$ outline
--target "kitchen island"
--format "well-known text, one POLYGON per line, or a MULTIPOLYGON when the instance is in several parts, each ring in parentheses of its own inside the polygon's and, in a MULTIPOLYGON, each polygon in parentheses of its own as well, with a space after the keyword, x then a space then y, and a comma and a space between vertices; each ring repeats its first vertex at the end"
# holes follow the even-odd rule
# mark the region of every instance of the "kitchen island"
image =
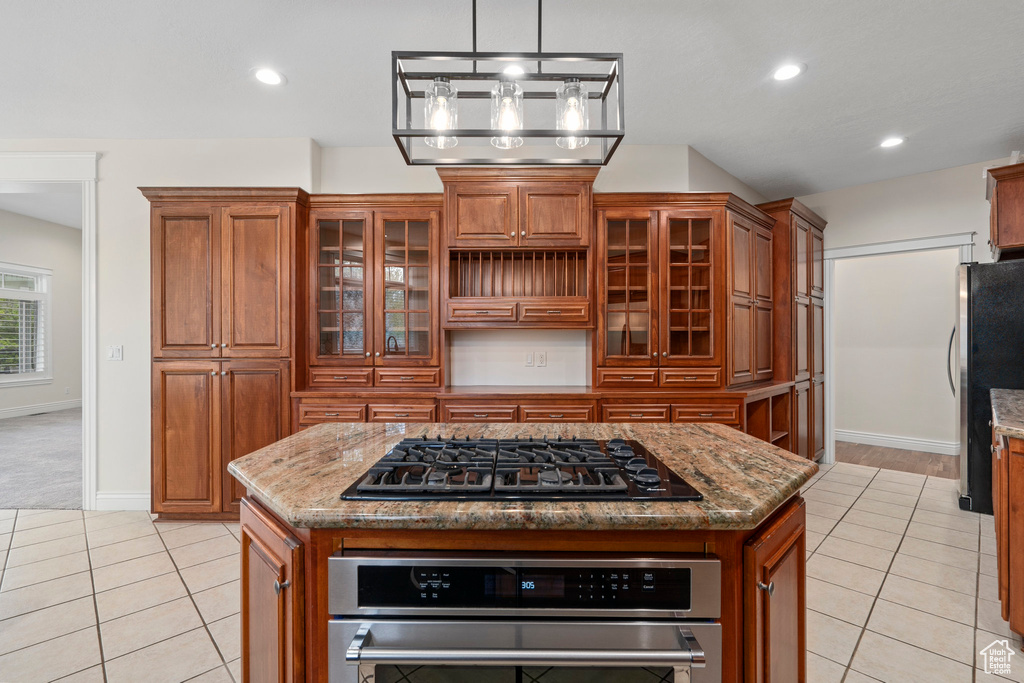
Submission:
POLYGON ((721 681, 804 680, 804 506, 798 490, 817 471, 817 465, 731 428, 715 424, 320 424, 232 462, 228 470, 248 491, 242 506, 242 650, 246 679, 327 681, 329 652, 328 559, 349 553, 428 552, 620 554, 718 559, 721 565, 721 654, 712 666, 721 671, 721 681), (502 438, 550 437, 636 440, 703 495, 702 501, 561 501, 358 501, 341 499, 340 495, 402 438, 424 436, 502 438))

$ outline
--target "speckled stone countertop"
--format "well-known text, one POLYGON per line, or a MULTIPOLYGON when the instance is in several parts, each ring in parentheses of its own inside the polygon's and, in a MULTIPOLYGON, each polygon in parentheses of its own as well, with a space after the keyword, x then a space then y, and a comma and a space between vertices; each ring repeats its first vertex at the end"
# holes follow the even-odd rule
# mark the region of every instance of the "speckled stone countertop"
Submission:
POLYGON ((230 463, 228 469, 254 497, 294 527, 383 529, 552 530, 752 530, 817 472, 817 465, 731 428, 716 424, 442 424, 328 423, 309 428, 230 463), (505 501, 343 501, 339 495, 402 438, 426 435, 501 438, 557 436, 602 439, 636 439, 705 496, 700 502, 653 501, 543 502, 505 501))
POLYGON ((1024 390, 991 389, 990 393, 993 413, 993 425, 996 433, 1007 437, 1024 439, 1024 390))

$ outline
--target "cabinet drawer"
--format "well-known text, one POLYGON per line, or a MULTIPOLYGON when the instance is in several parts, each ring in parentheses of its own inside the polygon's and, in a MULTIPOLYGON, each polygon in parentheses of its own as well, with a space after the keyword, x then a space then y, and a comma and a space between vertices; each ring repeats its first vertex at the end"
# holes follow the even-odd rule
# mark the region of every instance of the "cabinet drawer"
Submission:
POLYGON ((440 372, 438 368, 393 368, 383 369, 378 367, 375 371, 376 379, 375 386, 439 386, 440 372))
POLYGON ((452 323, 463 322, 516 322, 516 302, 485 302, 481 303, 463 302, 453 302, 449 301, 447 305, 447 320, 452 323))
POLYGON ((336 368, 326 367, 311 367, 309 371, 309 383, 311 387, 324 387, 351 386, 368 387, 373 385, 373 368, 352 368, 340 367, 336 368))
POLYGON ((669 422, 670 414, 670 405, 666 404, 614 404, 602 406, 602 422, 669 422))
POLYGON ((649 368, 626 369, 598 368, 597 373, 597 385, 603 387, 657 387, 658 373, 657 369, 649 368))
POLYGON ((685 388, 690 387, 721 387, 721 368, 709 367, 711 368, 672 368, 660 370, 660 386, 668 388, 673 387, 685 388))
POLYGON ((299 424, 304 425, 309 425, 327 422, 366 422, 366 404, 299 404, 299 424))
POLYGON ((531 422, 582 423, 594 422, 595 407, 593 404, 587 405, 569 406, 536 404, 538 405, 520 405, 520 422, 527 423, 531 422))
POLYGON ((525 323, 550 323, 589 322, 589 304, 585 302, 568 304, 556 303, 519 303, 519 321, 525 323))
POLYGON ((369 422, 435 422, 435 408, 433 404, 402 404, 398 405, 388 404, 368 404, 369 422))
POLYGON ((740 424, 740 409, 739 405, 719 404, 672 404, 672 422, 711 422, 736 425, 740 424))
POLYGON ((443 405, 442 422, 459 423, 488 422, 516 422, 517 404, 491 404, 483 405, 477 404, 449 405, 443 405))

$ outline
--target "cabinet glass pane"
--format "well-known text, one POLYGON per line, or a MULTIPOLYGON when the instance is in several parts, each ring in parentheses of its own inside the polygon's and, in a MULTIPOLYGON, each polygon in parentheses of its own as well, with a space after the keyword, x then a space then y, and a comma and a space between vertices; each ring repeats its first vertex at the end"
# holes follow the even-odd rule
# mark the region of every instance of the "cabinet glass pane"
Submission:
POLYGON ((648 356, 651 348, 650 339, 649 280, 650 276, 649 247, 649 220, 617 220, 607 222, 608 258, 606 268, 606 286, 605 297, 607 309, 605 337, 607 355, 612 356, 648 356))
POLYGON ((383 306, 385 311, 384 320, 384 347, 381 353, 386 356, 431 356, 430 311, 430 222, 413 220, 409 221, 385 220, 384 225, 384 271, 383 306))
POLYGON ((409 256, 408 262, 413 265, 429 265, 429 224, 424 221, 409 221, 408 226, 409 256))
POLYGON ((608 221, 607 225, 608 237, 608 260, 609 264, 620 262, 624 260, 626 249, 626 221, 608 221))
POLYGON ((364 311, 366 280, 366 223, 362 220, 322 220, 317 222, 317 247, 319 254, 317 307, 320 330, 318 354, 322 356, 364 356, 366 343, 364 311))
POLYGON ((667 274, 662 275, 667 279, 668 295, 664 310, 667 325, 664 332, 668 352, 670 356, 698 357, 711 355, 710 309, 711 257, 711 220, 704 218, 669 218, 667 233, 668 245, 667 274))
POLYGON ((362 312, 354 312, 350 313, 345 313, 341 316, 342 324, 342 344, 341 355, 363 355, 365 346, 365 337, 364 316, 362 312))

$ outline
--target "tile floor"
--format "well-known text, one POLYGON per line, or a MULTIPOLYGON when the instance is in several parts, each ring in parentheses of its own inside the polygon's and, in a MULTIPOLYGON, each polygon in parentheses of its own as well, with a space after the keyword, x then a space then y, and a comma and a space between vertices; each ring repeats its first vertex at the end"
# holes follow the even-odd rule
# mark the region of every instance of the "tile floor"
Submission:
MULTIPOLYGON (((0 510, 0 681, 147 681, 240 681, 237 528, 231 524, 154 524, 147 513, 25 510, 0 510)), ((1024 683, 1024 653, 1017 656, 1009 679, 983 673, 977 652, 996 639, 1009 639, 1019 654, 1023 643, 1001 619, 996 594, 993 518, 958 510, 954 480, 840 463, 823 469, 804 489, 808 507, 808 682, 815 683, 882 681, 902 682, 1024 683)), ((418 672, 406 671, 406 680, 415 683, 418 672)))

